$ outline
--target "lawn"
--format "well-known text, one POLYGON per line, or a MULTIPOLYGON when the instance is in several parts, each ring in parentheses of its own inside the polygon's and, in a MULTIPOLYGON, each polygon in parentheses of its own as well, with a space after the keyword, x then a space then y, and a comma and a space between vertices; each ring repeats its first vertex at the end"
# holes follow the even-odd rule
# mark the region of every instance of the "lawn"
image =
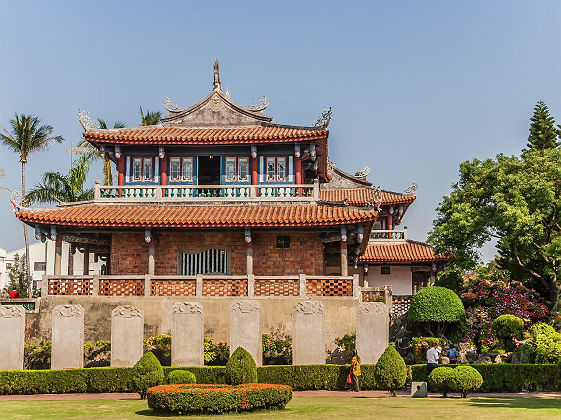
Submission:
MULTIPOLYGON (((548 419, 561 418, 561 400, 553 398, 483 398, 413 399, 405 397, 395 398, 302 397, 295 397, 284 410, 219 416, 223 419, 239 418, 272 419, 302 419, 349 418, 353 419, 370 418, 403 418, 413 415, 417 418, 444 419, 470 418, 475 419, 548 419)), ((140 419, 154 416, 153 412, 148 409, 145 401, 135 400, 84 400, 82 401, 0 401, 0 419, 140 419)), ((206 417, 193 416, 188 419, 198 419, 206 417)), ((171 418, 164 416, 157 416, 161 418, 171 418)))

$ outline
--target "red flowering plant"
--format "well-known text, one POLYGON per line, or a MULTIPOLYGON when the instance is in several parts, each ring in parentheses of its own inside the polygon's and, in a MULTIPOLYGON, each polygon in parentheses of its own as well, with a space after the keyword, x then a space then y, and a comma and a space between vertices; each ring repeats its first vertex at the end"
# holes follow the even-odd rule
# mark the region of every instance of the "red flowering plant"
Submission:
POLYGON ((490 281, 477 276, 468 285, 459 295, 466 305, 467 326, 465 339, 473 343, 480 348, 489 348, 497 345, 497 339, 491 328, 492 322, 501 315, 511 314, 523 319, 526 327, 536 322, 547 319, 549 312, 545 303, 536 292, 515 281, 508 283, 503 280, 490 281))

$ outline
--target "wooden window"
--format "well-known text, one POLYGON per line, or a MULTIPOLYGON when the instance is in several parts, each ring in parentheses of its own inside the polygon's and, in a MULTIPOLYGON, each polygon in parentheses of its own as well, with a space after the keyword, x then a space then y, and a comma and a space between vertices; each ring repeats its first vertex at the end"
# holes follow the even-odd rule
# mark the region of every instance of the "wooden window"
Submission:
POLYGON ((143 180, 152 180, 153 177, 152 172, 152 158, 150 157, 148 158, 143 158, 143 180))
POLYGON ((286 158, 282 157, 278 157, 277 160, 277 181, 285 181, 286 179, 286 158))
POLYGON ((238 181, 245 182, 249 181, 249 159, 246 157, 241 157, 239 158, 238 159, 238 181))
POLYGON ((273 157, 267 157, 267 166, 266 170, 267 180, 268 181, 274 182, 276 179, 276 170, 275 172, 276 159, 273 157))
POLYGON ((133 160, 132 173, 133 177, 133 181, 153 181, 153 157, 134 157, 133 160))
POLYGON ((285 182, 287 178, 287 161, 286 157, 267 157, 266 176, 266 180, 269 182, 285 182))
POLYGON ((381 266, 381 275, 390 275, 390 266, 381 266))
POLYGON ((43 262, 38 261, 34 262, 34 271, 46 271, 46 262, 43 262))
POLYGON ((170 158, 170 181, 179 181, 180 179, 181 158, 177 157, 172 157, 174 158, 170 158))
POLYGON ((193 182, 193 158, 191 157, 184 157, 182 160, 182 177, 183 181, 193 182))
POLYGON ((230 182, 232 182, 236 181, 236 158, 234 157, 226 157, 225 162, 225 181, 230 182))
POLYGON ((133 175, 133 180, 136 181, 140 181, 142 178, 142 158, 134 158, 133 161, 133 171, 132 169, 133 175))
POLYGON ((284 235, 280 235, 276 237, 276 248, 286 249, 290 248, 290 236, 284 235))
POLYGON ((181 274, 186 275, 209 274, 213 273, 218 274, 230 274, 230 261, 231 259, 229 250, 216 248, 193 253, 187 252, 182 254, 181 274))

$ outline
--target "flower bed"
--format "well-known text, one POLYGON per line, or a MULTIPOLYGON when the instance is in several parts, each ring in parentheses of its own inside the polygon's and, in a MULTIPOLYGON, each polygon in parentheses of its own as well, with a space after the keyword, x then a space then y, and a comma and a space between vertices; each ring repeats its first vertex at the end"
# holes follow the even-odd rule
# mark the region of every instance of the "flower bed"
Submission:
POLYGON ((148 406, 154 410, 178 414, 216 414, 228 412, 237 412, 276 408, 283 408, 292 399, 292 390, 290 386, 271 384, 257 384, 253 383, 234 386, 215 384, 192 384, 162 385, 149 388, 147 394, 148 406))

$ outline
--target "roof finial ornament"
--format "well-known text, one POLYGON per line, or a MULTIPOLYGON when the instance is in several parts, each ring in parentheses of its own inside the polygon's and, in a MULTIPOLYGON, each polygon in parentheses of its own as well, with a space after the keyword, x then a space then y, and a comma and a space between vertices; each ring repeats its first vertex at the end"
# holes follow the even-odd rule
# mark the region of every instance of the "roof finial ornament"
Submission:
POLYGON ((89 129, 96 129, 100 128, 99 123, 93 121, 89 113, 85 111, 79 109, 78 112, 78 118, 80 123, 85 131, 89 129))
POLYGON ((214 62, 213 66, 214 76, 214 90, 221 90, 221 85, 219 71, 219 64, 218 59, 215 59, 214 62))
POLYGON ((267 108, 270 102, 270 101, 266 96, 258 97, 259 101, 258 103, 253 103, 248 109, 252 111, 262 111, 267 108))
POLYGON ((171 112, 175 112, 180 110, 179 106, 174 103, 174 99, 173 98, 165 97, 167 98, 163 101, 163 105, 165 109, 171 112))
POLYGON ((414 180, 411 185, 407 188, 404 191, 405 194, 414 195, 415 195, 418 188, 418 185, 414 180))
POLYGON ((314 127, 316 127, 320 129, 326 129, 328 126, 330 122, 332 115, 332 108, 330 107, 328 108, 324 108, 322 113, 314 125, 314 127))

